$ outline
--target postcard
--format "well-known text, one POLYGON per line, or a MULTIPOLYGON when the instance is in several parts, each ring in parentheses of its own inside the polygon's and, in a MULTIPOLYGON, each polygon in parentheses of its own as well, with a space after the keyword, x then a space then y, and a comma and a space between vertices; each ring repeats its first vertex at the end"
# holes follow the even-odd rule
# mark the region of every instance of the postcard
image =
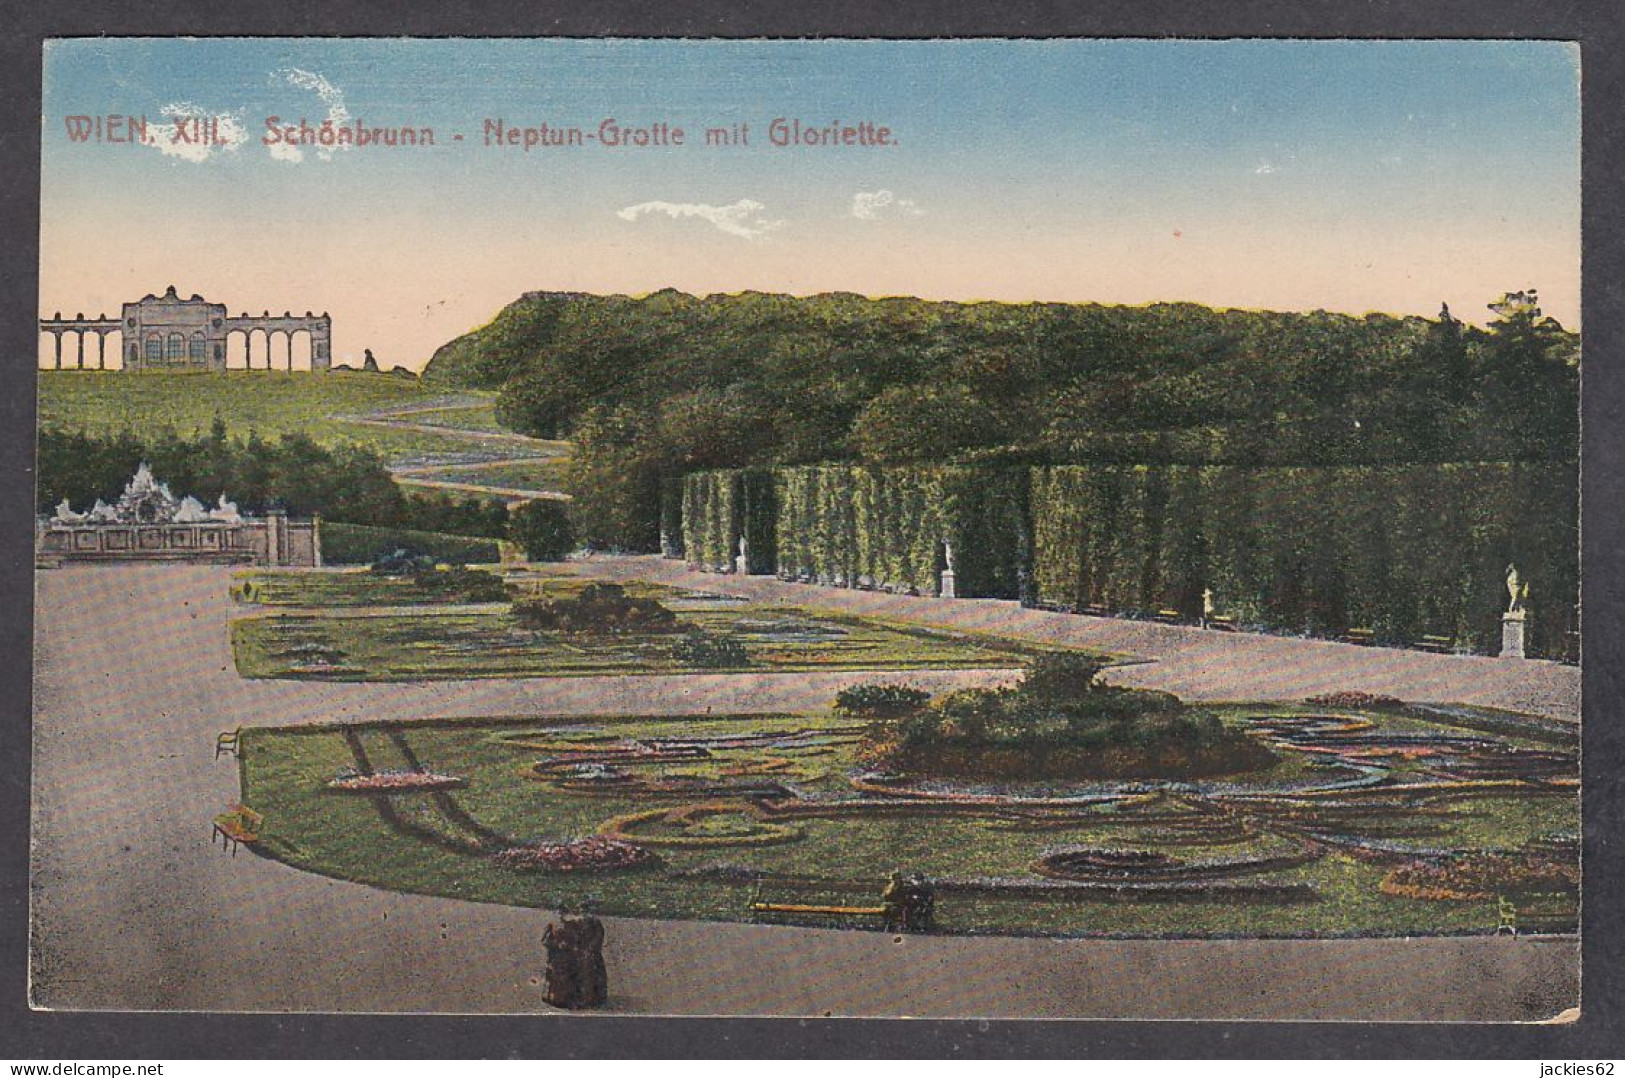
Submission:
POLYGON ((1523 1022, 1572 1021, 1580 1012, 1580 50, 1563 40, 779 40, 352 38, 63 38, 45 42, 41 150, 30 1001, 39 1010, 1523 1022))

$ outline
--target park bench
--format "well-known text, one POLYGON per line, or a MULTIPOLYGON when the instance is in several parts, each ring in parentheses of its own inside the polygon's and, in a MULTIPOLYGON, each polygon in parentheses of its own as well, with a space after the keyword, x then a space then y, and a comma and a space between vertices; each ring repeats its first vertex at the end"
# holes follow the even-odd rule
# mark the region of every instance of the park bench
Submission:
POLYGON ((240 756, 240 728, 229 731, 223 732, 217 736, 215 750, 215 758, 218 759, 222 755, 240 756))
POLYGON ((1423 635, 1415 645, 1416 649, 1437 653, 1450 653, 1453 649, 1453 640, 1449 637, 1434 635, 1423 635))
POLYGON ((884 919, 888 912, 886 906, 859 906, 825 905, 766 901, 754 896, 748 907, 754 919, 763 914, 784 915, 794 917, 812 916, 816 917, 866 919, 884 919))
POLYGON ((1184 620, 1183 616, 1179 610, 1165 608, 1157 610, 1154 616, 1154 620, 1160 623, 1167 624, 1179 624, 1184 620))
POLYGON ((1235 632, 1237 628, 1233 617, 1224 615, 1210 615, 1205 618, 1203 623, 1205 627, 1213 630, 1235 632))
POLYGON ((762 883, 758 880, 748 907, 754 921, 765 914, 795 918, 808 917, 861 920, 877 920, 886 931, 929 931, 933 920, 933 902, 930 886, 916 876, 913 888, 900 887, 901 879, 897 878, 885 889, 878 904, 870 905, 781 901, 767 901, 762 896, 762 883))
POLYGON ((1374 645, 1376 641, 1375 631, 1367 628, 1350 628, 1342 637, 1342 641, 1346 643, 1369 646, 1374 645))
POLYGON ((239 846, 246 843, 252 845, 258 841, 264 820, 263 815, 240 804, 233 804, 227 811, 214 817, 210 841, 212 846, 215 835, 220 837, 223 850, 229 847, 234 858, 239 846))

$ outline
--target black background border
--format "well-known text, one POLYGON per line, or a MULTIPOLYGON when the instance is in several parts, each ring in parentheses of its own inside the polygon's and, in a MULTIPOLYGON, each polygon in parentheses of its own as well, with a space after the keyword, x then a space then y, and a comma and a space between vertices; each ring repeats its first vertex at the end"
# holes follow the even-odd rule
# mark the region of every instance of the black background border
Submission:
POLYGON ((0 912, 0 1059, 669 1057, 818 1058, 879 1057, 1468 1058, 1596 1059, 1625 1055, 1619 970, 1625 891, 1620 882, 1621 780, 1621 563, 1625 379, 1620 376, 1625 273, 1621 258, 1625 125, 1625 7, 1613 0, 1487 0, 1327 2, 1158 0, 1070 5, 1022 0, 941 2, 888 9, 871 1, 600 2, 568 5, 507 0, 441 0, 432 6, 373 0, 286 0, 274 6, 174 0, 135 7, 112 0, 56 0, 49 6, 4 0, 0 48, 0 238, 0 489, 0 595, 0 912), (1580 41, 1583 73, 1583 425, 1584 787, 1583 1018, 1567 1026, 1437 1024, 739 1019, 48 1013, 27 1008, 28 827, 33 574, 33 475, 38 244, 41 44, 48 36, 249 36, 1076 37, 1539 38, 1580 41))

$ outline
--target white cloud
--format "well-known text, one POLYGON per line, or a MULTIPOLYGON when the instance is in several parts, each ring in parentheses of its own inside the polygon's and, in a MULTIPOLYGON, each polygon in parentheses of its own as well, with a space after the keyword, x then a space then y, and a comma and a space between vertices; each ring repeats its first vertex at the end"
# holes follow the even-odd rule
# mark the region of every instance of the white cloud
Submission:
POLYGON ((1273 164, 1265 162, 1260 164, 1253 170, 1255 175, 1267 175, 1274 174, 1277 170, 1273 164))
POLYGON ((202 162, 221 152, 234 152, 247 140, 247 133, 240 113, 214 112, 189 102, 178 102, 165 105, 161 111, 170 122, 147 124, 148 142, 165 155, 196 163, 202 162))
MULTIPOLYGON (((286 68, 272 73, 272 84, 279 82, 314 93, 327 107, 326 120, 336 127, 348 123, 351 118, 342 92, 324 77, 314 72, 296 68, 286 68)), ((271 157, 290 162, 303 161, 304 153, 300 147, 279 141, 267 147, 271 157)), ((349 142, 334 146, 318 146, 314 147, 317 158, 330 161, 336 151, 350 149, 349 142)))
POLYGON ((633 221, 650 214, 664 214, 673 219, 695 217, 706 221, 725 233, 747 239, 753 239, 783 226, 784 221, 765 219, 760 212, 765 208, 762 203, 746 198, 730 205, 720 206, 662 201, 649 201, 617 210, 617 216, 626 221, 633 221))
POLYGON ((924 213, 913 200, 897 198, 892 191, 884 189, 871 192, 857 192, 853 197, 851 205, 851 216, 863 220, 876 220, 888 214, 907 216, 918 216, 924 213))

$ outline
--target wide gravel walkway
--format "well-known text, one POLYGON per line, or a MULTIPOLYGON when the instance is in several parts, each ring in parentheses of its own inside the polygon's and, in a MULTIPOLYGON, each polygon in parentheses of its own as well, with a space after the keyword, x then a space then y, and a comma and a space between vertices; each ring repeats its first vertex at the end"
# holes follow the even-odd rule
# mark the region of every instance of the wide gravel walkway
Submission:
MULTIPOLYGON (((209 819, 238 793, 234 761, 212 758, 215 733, 236 726, 328 721, 611 712, 694 713, 821 706, 852 673, 467 681, 412 684, 332 684, 238 679, 228 650, 229 570, 186 566, 101 566, 38 573, 33 800, 33 1000, 36 1006, 61 1009, 520 1012, 539 1010, 544 912, 385 892, 296 871, 245 852, 233 858, 209 843, 209 819)), ((616 920, 607 925, 614 1012, 713 1014, 1537 1020, 1555 1015, 1577 999, 1577 945, 1573 939, 1491 938, 1346 941, 1115 941, 923 937, 750 925, 616 920)), ((1572 715, 1578 672, 1542 664, 1432 656, 1061 617, 978 601, 916 600, 695 574, 656 559, 593 559, 587 571, 702 584, 713 589, 1067 639, 1159 661, 1119 672, 1124 679, 1205 697, 1289 698, 1310 691, 1360 687, 1416 699, 1462 700, 1572 715)), ((909 681, 935 688, 989 681, 1000 673, 957 671, 908 674, 909 681)))

